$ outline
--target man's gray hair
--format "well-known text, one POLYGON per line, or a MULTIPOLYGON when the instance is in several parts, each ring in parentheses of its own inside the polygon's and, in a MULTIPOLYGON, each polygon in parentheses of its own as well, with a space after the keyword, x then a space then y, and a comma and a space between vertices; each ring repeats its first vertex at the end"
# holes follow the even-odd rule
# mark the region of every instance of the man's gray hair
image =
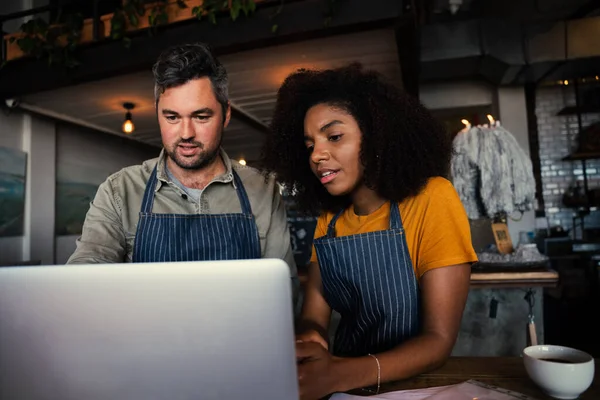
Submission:
POLYGON ((157 106, 161 95, 167 89, 180 86, 192 80, 201 78, 208 77, 211 82, 213 90, 217 99, 222 107, 224 119, 228 104, 228 76, 225 68, 213 54, 209 46, 203 43, 192 43, 194 44, 177 45, 169 48, 162 53, 152 68, 155 82, 154 92, 155 98, 155 106, 157 106))

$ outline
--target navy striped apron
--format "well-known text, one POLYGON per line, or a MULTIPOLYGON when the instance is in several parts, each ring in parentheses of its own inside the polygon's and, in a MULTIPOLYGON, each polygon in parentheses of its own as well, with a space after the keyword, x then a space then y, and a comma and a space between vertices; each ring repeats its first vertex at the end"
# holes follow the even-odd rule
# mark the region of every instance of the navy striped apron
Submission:
POLYGON ((260 241, 258 231, 247 194, 241 180, 236 172, 232 170, 237 194, 241 204, 242 213, 214 214, 158 214, 152 213, 155 189, 158 181, 156 166, 148 181, 143 198, 133 250, 133 262, 157 262, 252 259, 261 257, 260 241))
POLYGON ((355 357, 387 351, 417 334, 420 328, 420 293, 406 241, 402 222, 397 203, 391 202, 390 229, 386 230, 339 237, 335 236, 335 224, 343 210, 338 213, 329 223, 327 235, 315 240, 314 244, 320 267, 324 296, 329 306, 340 314, 341 318, 334 340, 333 353, 338 356, 355 357))

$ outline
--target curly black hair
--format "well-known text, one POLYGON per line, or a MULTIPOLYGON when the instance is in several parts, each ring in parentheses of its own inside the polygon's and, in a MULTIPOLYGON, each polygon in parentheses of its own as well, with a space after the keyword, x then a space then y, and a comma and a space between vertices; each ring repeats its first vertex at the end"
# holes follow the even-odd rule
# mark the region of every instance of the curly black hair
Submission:
POLYGON ((299 210, 314 215, 322 211, 337 211, 348 206, 350 202, 349 196, 331 196, 311 170, 309 164, 310 155, 304 144, 304 119, 307 111, 316 104, 328 104, 340 108, 349 113, 357 122, 362 134, 360 158, 364 168, 365 184, 384 198, 400 202, 419 193, 431 177, 439 176, 448 177, 452 151, 452 139, 443 127, 420 102, 407 94, 375 71, 364 70, 361 64, 355 63, 340 68, 325 70, 299 70, 287 77, 278 92, 276 106, 269 135, 262 150, 261 165, 266 174, 275 174, 277 180, 293 193, 299 210))

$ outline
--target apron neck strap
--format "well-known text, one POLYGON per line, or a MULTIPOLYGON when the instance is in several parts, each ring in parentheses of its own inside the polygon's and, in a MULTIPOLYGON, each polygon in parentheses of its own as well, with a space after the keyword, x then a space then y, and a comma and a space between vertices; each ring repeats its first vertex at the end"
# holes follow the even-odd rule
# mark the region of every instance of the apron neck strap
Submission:
MULTIPOLYGON (((150 177, 146 187, 142 203, 141 212, 144 213, 151 213, 153 206, 155 189, 158 181, 157 176, 157 166, 155 166, 150 177)), ((246 191, 239 175, 232 168, 232 173, 236 188, 236 191, 241 205, 242 213, 248 215, 252 215, 252 211, 249 199, 246 191)))
MULTIPOLYGON (((394 230, 402 229, 403 226, 400 214, 398 205, 396 201, 390 201, 390 210, 389 229, 396 229, 394 230)), ((342 209, 334 216, 328 225, 327 237, 335 237, 335 225, 337 221, 344 211, 344 209, 342 209)))
POLYGON ((399 207, 396 201, 391 201, 390 204, 390 219, 389 223, 390 229, 392 229, 397 230, 402 229, 403 226, 399 209, 399 207))
POLYGON ((328 229, 327 236, 331 238, 336 236, 335 229, 335 225, 337 221, 345 209, 340 209, 337 214, 333 217, 328 226, 328 229))

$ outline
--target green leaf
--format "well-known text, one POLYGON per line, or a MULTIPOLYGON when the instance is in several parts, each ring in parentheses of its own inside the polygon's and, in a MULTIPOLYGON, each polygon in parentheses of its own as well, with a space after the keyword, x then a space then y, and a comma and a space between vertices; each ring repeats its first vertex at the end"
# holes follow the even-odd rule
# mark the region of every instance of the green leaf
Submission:
POLYGON ((126 37, 123 38, 123 43, 125 48, 130 49, 131 45, 132 42, 130 38, 126 37))
POLYGON ((128 7, 131 13, 136 13, 140 16, 144 16, 146 13, 146 9, 144 5, 144 0, 130 0, 126 3, 126 7, 128 7))
POLYGON ((135 27, 137 27, 139 24, 139 19, 137 15, 138 14, 132 13, 128 15, 130 24, 135 27))
POLYGON ((234 0, 230 9, 230 12, 231 18, 234 22, 238 17, 241 9, 241 5, 239 1, 236 1, 234 0))
POLYGON ((206 10, 202 7, 200 7, 198 13, 196 15, 197 19, 200 20, 205 16, 205 14, 206 10))
POLYGON ((168 14, 164 8, 159 15, 159 23, 162 24, 168 24, 169 18, 168 14))
POLYGON ((256 8, 256 4, 254 0, 247 0, 248 7, 249 9, 252 13, 255 12, 256 8))
POLYGON ((124 35, 125 27, 125 16, 122 11, 116 11, 111 19, 111 31, 110 36, 114 39, 118 39, 124 35))
POLYGON ((180 9, 184 9, 188 8, 188 7, 185 1, 183 0, 177 0, 177 4, 180 9))
POLYGON ((214 11, 210 13, 209 14, 208 16, 210 21, 213 25, 216 25, 217 21, 216 20, 216 16, 214 11))
POLYGON ((67 16, 65 24, 66 26, 65 28, 69 30, 76 31, 80 31, 83 27, 84 19, 82 14, 80 13, 74 13, 76 14, 71 14, 67 16))
POLYGON ((36 46, 35 40, 31 37, 25 37, 18 40, 17 39, 17 43, 21 50, 25 53, 31 53, 34 49, 36 46))
POLYGON ((272 25, 271 30, 272 33, 276 33, 278 30, 278 26, 279 25, 276 24, 272 25))

